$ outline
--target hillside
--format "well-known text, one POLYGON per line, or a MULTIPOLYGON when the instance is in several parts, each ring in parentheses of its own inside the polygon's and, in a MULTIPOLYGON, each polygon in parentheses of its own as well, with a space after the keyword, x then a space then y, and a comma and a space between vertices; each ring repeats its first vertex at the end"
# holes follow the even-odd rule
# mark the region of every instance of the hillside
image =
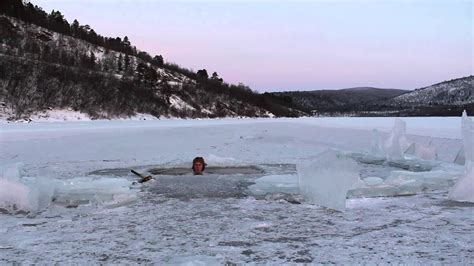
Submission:
POLYGON ((473 87, 474 76, 469 76, 439 83, 412 91, 392 89, 381 89, 366 87, 334 90, 283 92, 275 93, 273 95, 292 103, 299 108, 314 115, 328 115, 332 116, 337 115, 360 116, 459 116, 464 109, 470 113, 474 113, 474 85, 473 87))
POLYGON ((210 78, 205 68, 195 72, 173 64, 165 63, 161 55, 153 57, 131 45, 127 38, 109 38, 100 36, 87 25, 81 25, 76 21, 70 25, 57 10, 48 15, 40 8, 29 3, 24 6, 21 1, 9 0, 1 4, 0 12, 0 110, 11 119, 27 117, 37 112, 52 109, 68 109, 88 114, 91 118, 114 118, 131 116, 137 113, 150 114, 157 117, 179 117, 186 118, 244 116, 253 117, 298 116, 301 112, 284 106, 271 96, 255 93, 244 84, 234 85, 225 83, 215 72, 210 78), (48 25, 47 29, 36 24, 48 25))
POLYGON ((474 75, 443 82, 419 89, 417 89, 409 93, 403 94, 391 100, 394 104, 405 105, 423 106, 436 105, 464 105, 474 103, 474 75))
POLYGON ((291 98, 294 104, 303 110, 317 114, 318 113, 337 112, 341 113, 359 110, 363 110, 363 107, 375 102, 384 101, 407 92, 406 90, 390 89, 384 89, 368 87, 358 87, 356 88, 352 88, 337 90, 327 90, 305 91, 283 92, 274 93, 275 96, 284 98, 287 97, 291 98))

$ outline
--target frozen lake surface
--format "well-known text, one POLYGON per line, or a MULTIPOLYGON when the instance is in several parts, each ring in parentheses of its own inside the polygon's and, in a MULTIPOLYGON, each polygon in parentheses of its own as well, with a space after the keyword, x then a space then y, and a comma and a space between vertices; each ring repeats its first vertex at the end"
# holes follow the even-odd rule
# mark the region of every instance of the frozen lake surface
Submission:
POLYGON ((395 118, 304 118, 300 119, 255 119, 67 122, 59 123, 0 124, 0 164, 3 170, 2 184, 11 191, 0 190, 0 200, 16 203, 16 211, 4 210, 0 217, 0 263, 156 263, 179 264, 272 263, 337 263, 352 264, 369 263, 472 264, 474 260, 474 204, 455 202, 448 199, 448 191, 463 172, 463 167, 453 163, 461 147, 461 118, 405 118, 408 142, 437 149, 437 159, 424 160, 411 156, 401 159, 388 159, 373 153, 374 139, 373 129, 379 130, 381 139, 387 139, 395 118), (345 211, 335 211, 306 201, 301 194, 298 179, 298 165, 314 163, 328 148, 357 164, 361 181, 349 191, 345 211), (203 156, 209 165, 205 176, 192 176, 190 163, 195 156, 203 156), (129 170, 154 174, 154 180, 143 184, 131 184, 138 179, 129 170))

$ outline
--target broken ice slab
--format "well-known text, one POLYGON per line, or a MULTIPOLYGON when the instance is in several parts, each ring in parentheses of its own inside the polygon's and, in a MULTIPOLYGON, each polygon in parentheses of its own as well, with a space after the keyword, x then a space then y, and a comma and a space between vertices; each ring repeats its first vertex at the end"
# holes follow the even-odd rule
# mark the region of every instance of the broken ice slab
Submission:
POLYGON ((345 205, 347 192, 355 183, 359 181, 359 167, 353 159, 340 155, 335 151, 329 150, 321 154, 311 162, 297 165, 297 170, 299 181, 300 192, 306 201, 320 205, 329 208, 337 210, 345 210, 345 205))
POLYGON ((363 187, 355 188, 349 190, 347 194, 347 198, 361 198, 382 197, 406 196, 417 194, 416 191, 404 190, 396 186, 382 184, 377 186, 363 187))
POLYGON ((264 176, 255 180, 255 184, 248 186, 249 194, 254 196, 270 194, 276 193, 299 194, 298 176, 293 174, 294 175, 272 175, 264 176))
POLYGON ((389 177, 381 183, 375 176, 368 180, 364 179, 360 182, 356 183, 348 192, 348 198, 369 197, 403 196, 416 194, 431 190, 436 190, 445 189, 451 187, 458 178, 463 174, 459 167, 446 165, 436 170, 426 172, 396 171, 392 171, 389 177))
POLYGON ((399 187, 403 189, 407 188, 408 190, 416 192, 420 192, 426 190, 432 190, 445 189, 453 185, 455 181, 459 178, 461 172, 448 171, 444 169, 440 169, 427 172, 396 171, 393 171, 390 176, 386 181, 385 179, 385 184, 392 185, 399 187))
POLYGON ((386 163, 389 166, 395 167, 414 172, 425 172, 430 171, 434 168, 433 167, 437 165, 437 163, 430 161, 426 161, 415 159, 395 159, 391 160, 387 160, 386 163))
POLYGON ((402 169, 415 172, 419 172, 428 171, 432 170, 435 166, 439 165, 439 162, 433 161, 423 160, 416 158, 407 158, 387 159, 382 156, 364 153, 350 153, 345 156, 352 158, 356 161, 363 164, 384 165, 402 169))
POLYGON ((358 162, 366 164, 383 165, 386 161, 386 160, 385 156, 381 155, 377 155, 364 153, 348 153, 347 156, 357 161, 358 162))
POLYGON ((382 185, 384 181, 385 180, 379 177, 367 177, 363 179, 362 180, 366 186, 375 186, 382 185))
POLYGON ((80 177, 61 181, 57 184, 54 195, 54 202, 57 204, 63 204, 69 206, 91 203, 100 203, 109 202, 120 205, 119 202, 132 202, 136 197, 136 193, 130 189, 130 181, 124 178, 103 178, 95 179, 87 177, 80 177))

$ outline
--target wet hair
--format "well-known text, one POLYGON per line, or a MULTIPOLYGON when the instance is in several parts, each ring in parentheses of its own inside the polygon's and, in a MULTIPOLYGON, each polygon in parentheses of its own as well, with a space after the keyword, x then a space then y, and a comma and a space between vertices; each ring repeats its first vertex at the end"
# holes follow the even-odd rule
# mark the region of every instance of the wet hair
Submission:
POLYGON ((196 162, 200 162, 203 166, 202 171, 204 171, 207 164, 205 162, 203 157, 195 157, 193 160, 192 170, 194 171, 194 165, 196 162))

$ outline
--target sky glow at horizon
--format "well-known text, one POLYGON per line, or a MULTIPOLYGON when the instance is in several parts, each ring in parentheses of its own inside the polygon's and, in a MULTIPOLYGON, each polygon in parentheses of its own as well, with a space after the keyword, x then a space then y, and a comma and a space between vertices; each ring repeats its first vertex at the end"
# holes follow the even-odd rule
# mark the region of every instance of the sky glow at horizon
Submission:
POLYGON ((153 55, 161 54, 167 62, 174 62, 183 67, 195 70, 206 68, 209 74, 215 71, 227 82, 236 84, 241 82, 260 92, 267 91, 331 89, 367 86, 384 88, 413 89, 431 85, 443 81, 473 74, 473 1, 445 1, 437 0, 401 1, 389 0, 382 3, 370 0, 344 1, 190 1, 149 1, 35 0, 31 3, 42 7, 48 14, 53 9, 60 11, 71 24, 75 18, 82 24, 89 24, 97 33, 107 37, 128 36, 134 46, 153 55))

